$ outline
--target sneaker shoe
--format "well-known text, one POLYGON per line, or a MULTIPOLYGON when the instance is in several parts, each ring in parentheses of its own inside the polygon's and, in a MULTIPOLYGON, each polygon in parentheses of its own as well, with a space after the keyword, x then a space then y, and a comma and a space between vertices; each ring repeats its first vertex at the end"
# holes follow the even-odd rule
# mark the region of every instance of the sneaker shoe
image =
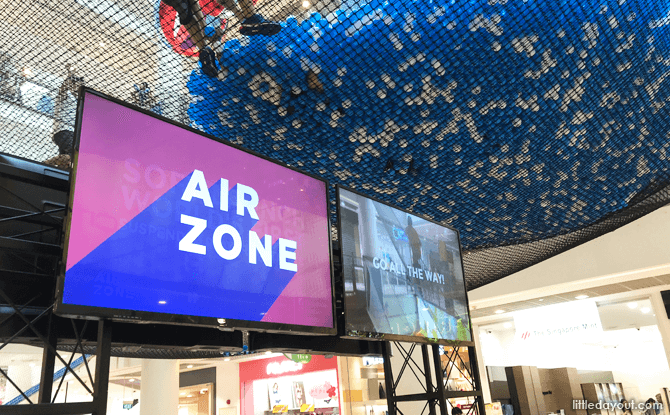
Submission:
POLYGON ((74 133, 73 131, 65 130, 61 130, 56 132, 52 138, 53 142, 58 146, 59 150, 59 155, 68 155, 73 153, 74 133))
POLYGON ((44 163, 64 170, 71 170, 71 156, 66 154, 62 154, 57 156, 56 156, 44 161, 44 163))
POLYGON ((207 47, 200 51, 199 56, 199 61, 202 67, 202 71, 210 78, 217 78, 218 70, 216 64, 216 58, 215 54, 211 48, 207 47))
POLYGON ((243 21, 239 30, 241 35, 250 36, 258 35, 271 36, 278 34, 281 30, 281 25, 275 22, 268 21, 258 14, 255 14, 243 21))
POLYGON ((163 0, 163 2, 177 11, 180 20, 180 24, 184 25, 189 23, 194 18, 194 14, 191 8, 188 0, 163 0))

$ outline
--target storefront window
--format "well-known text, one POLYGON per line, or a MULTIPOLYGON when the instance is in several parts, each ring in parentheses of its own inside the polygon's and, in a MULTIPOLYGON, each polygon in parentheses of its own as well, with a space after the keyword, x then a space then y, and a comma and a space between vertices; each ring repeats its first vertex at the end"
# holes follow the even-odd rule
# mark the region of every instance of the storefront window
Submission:
POLYGON ((338 377, 337 358, 314 355, 300 355, 304 358, 292 360, 285 356, 249 361, 240 363, 241 415, 266 415, 274 413, 295 414, 306 413, 311 414, 316 413, 324 415, 340 414, 340 391, 338 377))
MULTIPOLYGON (((440 355, 445 383, 445 387, 447 391, 474 391, 474 386, 472 376, 470 372, 471 369, 469 356, 467 348, 440 347, 440 355)), ((461 397, 448 400, 450 408, 461 408, 465 414, 475 405, 475 401, 474 397, 461 397)))
MULTIPOLYGON (((576 368, 577 384, 592 384, 621 385, 623 396, 628 400, 643 402, 659 393, 662 388, 670 386, 670 372, 661 335, 651 303, 648 298, 637 298, 623 301, 594 303, 595 316, 594 322, 582 315, 573 316, 557 313, 547 321, 537 322, 537 328, 519 327, 517 316, 491 324, 480 326, 481 349, 488 376, 493 400, 505 400, 506 367, 519 366, 529 366, 541 369, 576 368), (593 328, 588 330, 576 330, 585 324, 593 328)), ((561 304, 568 310, 584 303, 580 301, 561 304)), ((542 308, 536 308, 529 311, 542 316, 542 308)))
POLYGON ((379 357, 340 357, 340 364, 342 375, 343 403, 343 409, 342 413, 345 415, 385 415, 388 408, 386 398, 386 389, 383 365, 383 359, 379 357))
POLYGON ((213 384, 209 383, 209 384, 196 385, 182 388, 180 388, 179 397, 178 415, 211 415, 212 411, 211 410, 213 384))

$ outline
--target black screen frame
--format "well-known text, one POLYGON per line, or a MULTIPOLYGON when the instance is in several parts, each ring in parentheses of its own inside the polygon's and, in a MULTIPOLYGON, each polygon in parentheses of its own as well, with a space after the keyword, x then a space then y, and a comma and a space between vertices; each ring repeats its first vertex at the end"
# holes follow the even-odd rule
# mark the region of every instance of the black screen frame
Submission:
MULTIPOLYGON (((346 293, 343 291, 344 336, 360 338, 418 343, 437 344, 452 346, 456 344, 460 346, 475 346, 474 335, 468 295, 465 280, 465 272, 460 234, 458 230, 450 226, 442 224, 434 220, 418 215, 414 212, 398 207, 379 199, 360 192, 349 187, 337 184, 336 188, 337 220, 338 243, 341 263, 344 264, 342 241, 342 226, 341 205, 340 194, 342 189, 367 199, 387 206, 391 208, 427 221, 441 227, 446 228, 455 232, 458 240, 460 262, 463 272, 463 282, 468 319, 468 329, 473 340, 469 341, 454 339, 435 339, 419 336, 401 335, 389 333, 371 332, 359 332, 356 335, 347 329, 348 310, 347 309, 346 293)), ((344 267, 342 267, 342 279, 344 283, 344 267)))
POLYGON ((332 228, 329 204, 329 182, 323 178, 300 170, 287 164, 206 133, 145 109, 99 92, 87 87, 81 87, 79 91, 74 136, 74 148, 68 198, 63 226, 63 255, 59 265, 57 278, 56 299, 53 313, 65 317, 92 320, 111 320, 144 324, 154 323, 218 328, 226 331, 239 330, 247 330, 276 333, 330 336, 337 335, 337 328, 332 241, 332 228), (70 226, 78 163, 83 111, 87 94, 98 97, 209 139, 223 145, 228 146, 317 180, 324 183, 326 193, 325 202, 325 210, 327 218, 327 230, 329 257, 332 319, 331 327, 324 327, 268 322, 260 322, 245 320, 225 319, 225 323, 218 323, 218 318, 110 308, 76 305, 63 302, 63 296, 68 249, 70 237, 70 226))

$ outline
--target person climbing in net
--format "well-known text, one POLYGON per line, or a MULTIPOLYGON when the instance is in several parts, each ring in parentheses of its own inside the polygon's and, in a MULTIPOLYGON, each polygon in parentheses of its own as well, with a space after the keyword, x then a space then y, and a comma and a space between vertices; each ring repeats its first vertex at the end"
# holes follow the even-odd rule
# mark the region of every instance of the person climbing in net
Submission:
POLYGON ((70 66, 65 79, 59 88, 56 98, 54 113, 54 117, 52 141, 58 146, 59 154, 45 161, 46 165, 47 164, 66 169, 70 169, 74 148, 74 131, 79 89, 84 83, 83 77, 76 76, 74 68, 70 66))
MULTIPOLYGON (((199 50, 199 61, 205 74, 210 77, 215 78, 218 74, 218 69, 216 63, 216 56, 209 44, 213 38, 221 38, 222 34, 218 29, 212 37, 206 36, 206 21, 198 0, 163 0, 163 2, 177 11, 181 24, 185 27, 191 38, 199 50)), ((260 14, 256 13, 253 0, 213 0, 233 13, 240 23, 240 34, 246 36, 253 36, 257 35, 272 36, 277 34, 281 31, 281 27, 278 23, 265 20, 260 14)))

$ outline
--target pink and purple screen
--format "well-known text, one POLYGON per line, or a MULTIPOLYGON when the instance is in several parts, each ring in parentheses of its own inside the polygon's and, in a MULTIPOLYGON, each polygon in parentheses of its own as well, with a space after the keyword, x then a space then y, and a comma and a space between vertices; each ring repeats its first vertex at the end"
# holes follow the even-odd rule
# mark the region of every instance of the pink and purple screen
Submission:
POLYGON ((329 328, 333 327, 329 233, 326 186, 324 182, 92 94, 87 92, 84 102, 69 235, 62 303, 72 305, 329 328))

